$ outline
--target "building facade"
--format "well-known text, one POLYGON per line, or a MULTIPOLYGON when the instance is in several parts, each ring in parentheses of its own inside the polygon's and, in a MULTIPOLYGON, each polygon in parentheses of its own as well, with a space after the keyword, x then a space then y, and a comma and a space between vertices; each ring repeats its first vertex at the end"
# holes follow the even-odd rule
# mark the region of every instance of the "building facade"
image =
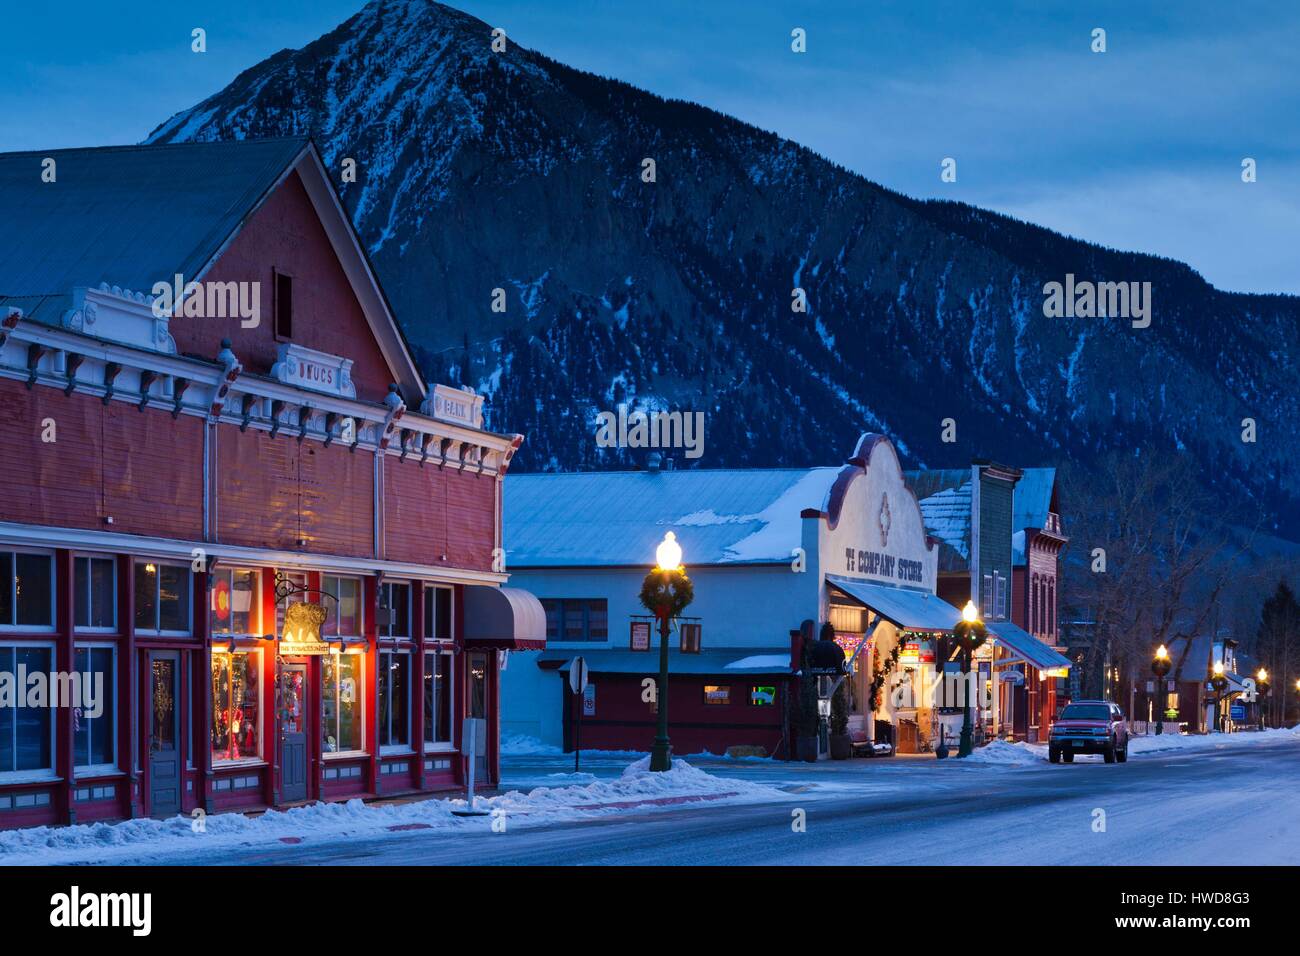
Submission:
POLYGON ((522 437, 484 431, 476 395, 424 384, 314 147, 306 139, 56 151, 0 155, 0 218, 17 237, 0 266, 0 671, 0 827, 250 809, 461 787, 469 767, 461 732, 467 716, 486 721, 488 744, 476 759, 480 781, 497 779, 498 674, 508 650, 542 646, 542 608, 526 593, 502 586, 501 482, 522 437), (57 164, 57 180, 42 181, 45 159, 57 164))
POLYGON ((829 621, 849 663, 849 733, 858 741, 884 740, 922 750, 960 726, 961 710, 932 707, 936 656, 960 613, 937 595, 939 542, 927 534, 915 496, 906 485, 893 444, 882 435, 864 435, 843 466, 806 469, 705 470, 510 476, 505 483, 507 554, 512 578, 538 596, 547 612, 547 649, 544 653, 515 655, 504 678, 503 730, 571 749, 580 719, 584 746, 648 751, 655 735, 655 706, 644 689, 658 671, 658 637, 636 596, 665 531, 676 533, 696 594, 671 642, 668 714, 674 751, 721 753, 735 746, 760 747, 769 755, 791 756, 803 722, 799 698, 803 646, 829 621), (565 676, 579 655, 589 668, 590 686, 582 700, 570 691, 565 676))

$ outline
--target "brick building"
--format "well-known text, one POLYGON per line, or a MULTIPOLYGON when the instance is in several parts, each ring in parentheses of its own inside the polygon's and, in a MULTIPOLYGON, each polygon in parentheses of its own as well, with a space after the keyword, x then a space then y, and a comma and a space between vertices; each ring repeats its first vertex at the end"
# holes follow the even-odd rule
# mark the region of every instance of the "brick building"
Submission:
POLYGON ((499 658, 509 649, 543 646, 545 616, 531 595, 501 586, 501 482, 522 437, 484 431, 479 397, 424 382, 315 149, 306 139, 0 154, 0 445, 0 785, 0 827, 287 805, 305 801, 460 787, 466 771, 461 718, 482 717, 489 725, 479 779, 495 780, 499 658), (34 674, 65 683, 63 696, 34 694, 34 674))

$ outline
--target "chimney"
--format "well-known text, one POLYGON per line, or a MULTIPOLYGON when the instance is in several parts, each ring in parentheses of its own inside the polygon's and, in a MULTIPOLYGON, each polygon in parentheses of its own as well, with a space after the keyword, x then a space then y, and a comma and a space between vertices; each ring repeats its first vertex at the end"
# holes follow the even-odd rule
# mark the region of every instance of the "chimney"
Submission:
POLYGON ((662 456, 659 452, 653 451, 648 454, 646 462, 646 471, 652 473, 658 473, 661 469, 662 456))

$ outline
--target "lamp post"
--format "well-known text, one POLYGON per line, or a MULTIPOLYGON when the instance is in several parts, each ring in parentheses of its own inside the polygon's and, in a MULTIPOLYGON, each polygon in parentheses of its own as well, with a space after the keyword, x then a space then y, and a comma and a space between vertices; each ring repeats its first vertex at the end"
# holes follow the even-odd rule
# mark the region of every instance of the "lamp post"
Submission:
POLYGON ((659 679, 656 687, 657 731, 651 755, 650 770, 657 772, 669 771, 671 767, 671 749, 669 740, 667 706, 668 658, 668 641, 672 622, 693 599, 693 586, 682 565, 682 550, 673 532, 668 531, 656 550, 656 566, 644 577, 639 600, 655 617, 659 623, 660 644, 659 679))
POLYGON ((1267 670, 1261 666, 1256 677, 1256 688, 1258 700, 1259 716, 1259 728, 1262 732, 1265 722, 1265 699, 1270 689, 1269 676, 1267 670))
POLYGON ((962 612, 962 620, 953 627, 953 636, 963 651, 967 685, 962 727, 957 757, 968 757, 973 751, 971 704, 970 698, 972 655, 987 639, 987 630, 978 615, 978 611, 973 602, 968 600, 962 612))
POLYGON ((1215 720, 1216 730, 1222 731, 1222 706, 1223 696, 1227 687, 1228 681, 1222 661, 1216 661, 1213 666, 1213 671, 1211 679, 1211 683, 1216 692, 1216 701, 1215 720))
POLYGON ((1172 664, 1165 645, 1161 644, 1158 648, 1152 663, 1152 669, 1155 679, 1157 720, 1155 733, 1158 735, 1163 733, 1163 708, 1162 704, 1164 697, 1163 690, 1165 678, 1171 668, 1172 664))

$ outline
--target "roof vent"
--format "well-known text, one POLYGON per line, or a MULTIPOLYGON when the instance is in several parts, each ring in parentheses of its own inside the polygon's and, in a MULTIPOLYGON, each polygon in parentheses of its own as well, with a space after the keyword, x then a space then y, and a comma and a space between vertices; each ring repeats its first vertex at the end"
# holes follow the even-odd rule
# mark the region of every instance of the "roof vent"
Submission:
POLYGON ((653 473, 657 473, 661 471, 662 456, 659 452, 653 451, 648 454, 646 462, 646 471, 653 473))

